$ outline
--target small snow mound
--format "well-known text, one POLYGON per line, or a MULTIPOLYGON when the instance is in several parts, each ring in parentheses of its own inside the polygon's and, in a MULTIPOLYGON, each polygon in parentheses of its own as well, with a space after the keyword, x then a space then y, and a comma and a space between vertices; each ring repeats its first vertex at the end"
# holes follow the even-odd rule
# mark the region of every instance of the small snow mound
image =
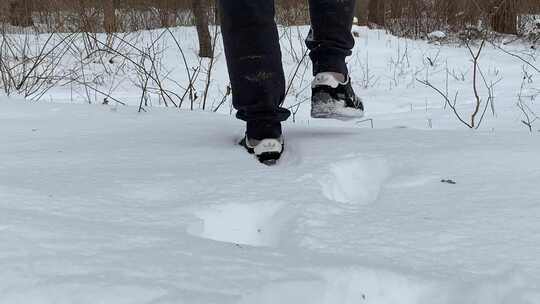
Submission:
MULTIPOLYGON (((78 281, 79 278, 73 276, 70 283, 57 283, 63 281, 60 278, 52 279, 41 284, 33 284, 24 289, 3 289, 0 295, 0 303, 50 304, 97 304, 95 303, 111 304, 152 303, 167 294, 162 289, 145 286, 113 286, 103 283, 99 285, 91 285, 78 281), (137 298, 137 302, 133 301, 137 298)), ((90 273, 86 279, 87 280, 93 279, 90 273)), ((98 278, 103 281, 103 276, 98 278)), ((67 281, 69 277, 62 279, 67 281)))
POLYGON ((264 287, 259 291, 244 297, 240 304, 272 304, 276 303, 287 304, 307 303, 316 304, 354 304, 369 303, 386 304, 399 303, 403 304, 422 303, 441 303, 437 302, 421 302, 433 295, 433 284, 411 277, 380 270, 364 269, 340 269, 323 271, 320 279, 311 281, 277 282, 264 287))
POLYGON ((329 174, 319 180, 322 188, 322 191, 326 198, 340 203, 357 204, 368 204, 373 202, 377 199, 383 183, 387 178, 389 174, 389 170, 386 161, 379 159, 371 159, 351 158, 332 164, 329 169, 329 174))
POLYGON ((441 31, 435 31, 428 34, 428 38, 431 40, 441 40, 446 39, 447 35, 447 34, 441 31))
POLYGON ((231 203, 220 205, 195 213, 200 220, 196 223, 189 226, 187 232, 192 235, 199 237, 218 241, 264 247, 272 247, 279 243, 281 231, 292 215, 290 208, 286 208, 285 203, 281 202, 268 201, 259 203, 231 203))
POLYGON ((524 287, 528 284, 512 275, 505 275, 495 278, 488 278, 489 283, 480 282, 444 282, 438 279, 421 277, 417 275, 394 272, 389 270, 354 267, 346 269, 334 269, 324 270, 317 274, 319 278, 308 281, 284 281, 272 283, 255 292, 243 297, 239 304, 272 304, 276 303, 287 304, 307 303, 314 304, 358 304, 365 303, 388 304, 453 304, 457 303, 466 304, 528 304, 539 303, 538 294, 532 289, 524 287))

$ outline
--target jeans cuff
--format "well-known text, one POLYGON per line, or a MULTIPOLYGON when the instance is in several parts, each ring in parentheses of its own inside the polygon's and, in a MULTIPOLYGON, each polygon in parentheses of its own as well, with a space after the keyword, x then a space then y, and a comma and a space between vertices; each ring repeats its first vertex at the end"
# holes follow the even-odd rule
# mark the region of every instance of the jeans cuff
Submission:
POLYGON ((325 72, 333 72, 342 74, 345 76, 349 75, 348 74, 348 70, 346 62, 345 64, 345 59, 343 58, 344 59, 340 59, 328 61, 322 61, 314 62, 313 65, 313 74, 314 76, 320 73, 325 72))

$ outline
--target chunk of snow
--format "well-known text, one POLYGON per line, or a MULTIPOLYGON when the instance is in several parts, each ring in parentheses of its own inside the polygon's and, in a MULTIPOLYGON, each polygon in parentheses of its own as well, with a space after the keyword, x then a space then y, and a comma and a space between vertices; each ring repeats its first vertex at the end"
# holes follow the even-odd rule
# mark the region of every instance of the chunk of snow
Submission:
POLYGON ((435 31, 428 34, 428 36, 429 39, 434 39, 438 40, 445 39, 447 37, 446 33, 445 33, 441 31, 435 31))

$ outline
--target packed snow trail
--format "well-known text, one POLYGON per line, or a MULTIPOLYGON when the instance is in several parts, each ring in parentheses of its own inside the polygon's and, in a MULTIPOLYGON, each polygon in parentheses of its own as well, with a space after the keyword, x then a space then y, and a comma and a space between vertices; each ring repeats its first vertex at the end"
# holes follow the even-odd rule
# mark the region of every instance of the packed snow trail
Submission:
POLYGON ((235 144, 242 135, 242 124, 229 116, 153 108, 147 113, 136 114, 136 108, 61 104, 35 104, 2 100, 0 119, 0 303, 112 303, 308 303, 341 304, 358 303, 527 304, 540 303, 540 154, 540 140, 523 131, 484 132, 353 128, 343 123, 331 126, 296 124, 286 124, 287 149, 282 161, 272 169, 262 165, 235 144))

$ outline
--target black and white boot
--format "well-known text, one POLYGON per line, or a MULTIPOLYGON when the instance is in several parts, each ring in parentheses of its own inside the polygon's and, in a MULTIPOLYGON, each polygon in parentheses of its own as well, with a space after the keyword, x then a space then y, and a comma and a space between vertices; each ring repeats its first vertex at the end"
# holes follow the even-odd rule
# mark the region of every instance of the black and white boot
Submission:
POLYGON ((314 118, 326 118, 342 120, 350 120, 362 118, 364 115, 364 106, 362 101, 355 93, 352 87, 350 77, 344 82, 340 82, 336 77, 336 73, 325 73, 318 73, 312 83, 312 103, 311 116, 314 118))
POLYGON ((239 144, 245 148, 250 154, 254 154, 260 162, 266 165, 273 165, 277 163, 281 156, 284 150, 284 142, 281 137, 276 139, 272 138, 260 140, 250 139, 246 135, 239 144))

